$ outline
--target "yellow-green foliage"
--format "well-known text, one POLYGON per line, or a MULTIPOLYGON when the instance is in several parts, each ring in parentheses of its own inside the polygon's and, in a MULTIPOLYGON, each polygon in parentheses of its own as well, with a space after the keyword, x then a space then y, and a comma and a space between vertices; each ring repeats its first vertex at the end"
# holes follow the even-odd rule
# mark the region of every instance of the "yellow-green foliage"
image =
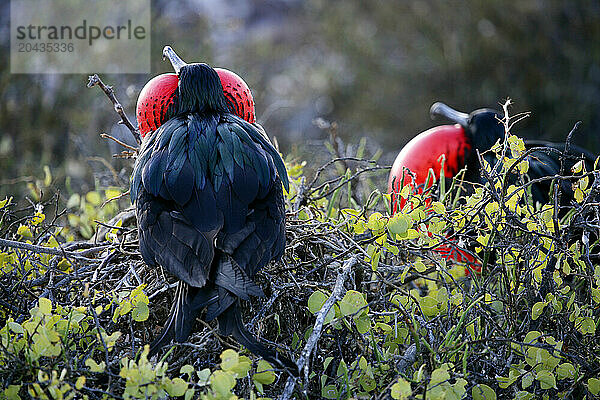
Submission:
MULTIPOLYGON (((559 214, 553 204, 533 204, 526 174, 529 166, 522 139, 510 135, 505 143, 498 142, 492 150, 503 163, 493 166, 482 161, 487 181, 468 194, 457 180, 448 187, 439 183, 426 193, 416 193, 408 185, 399 192, 407 204, 392 217, 389 212, 390 195, 375 190, 359 205, 353 195, 352 170, 345 167, 306 190, 305 164, 289 163, 291 187, 287 194, 288 214, 289 242, 283 265, 268 269, 269 279, 278 284, 285 298, 259 322, 266 335, 290 348, 296 359, 313 331, 314 316, 331 296, 340 263, 354 255, 359 260, 337 301, 325 317, 323 333, 309 365, 308 380, 301 382, 310 398, 352 399, 390 396, 394 399, 596 398, 600 393, 600 334, 600 266, 588 257, 598 253, 597 232, 577 224, 584 216, 593 219, 597 208, 592 177, 583 164, 576 164, 570 173, 574 175, 573 211, 559 214), (439 255, 439 245, 460 249, 476 261, 471 265, 439 255)), ((153 275, 140 276, 134 285, 124 274, 112 286, 102 285, 102 277, 109 273, 111 251, 126 273, 143 263, 135 250, 135 237, 126 236, 119 220, 96 253, 50 254, 3 246, 0 255, 0 287, 14 287, 13 295, 30 301, 0 303, 0 394, 6 398, 129 398, 134 399, 178 397, 213 400, 278 396, 286 379, 263 360, 256 361, 248 352, 226 349, 218 356, 200 348, 195 364, 180 365, 169 353, 159 360, 148 360, 148 342, 163 319, 153 315, 161 306, 153 275), (63 277, 74 277, 67 291, 54 286, 63 277)), ((101 190, 69 198, 67 220, 50 223, 43 207, 35 207, 23 216, 15 215, 11 199, 0 200, 0 232, 4 238, 59 250, 73 241, 74 231, 86 239, 94 233, 94 220, 105 221, 117 212, 117 203, 100 204, 120 191, 101 190)), ((208 329, 200 341, 214 335, 208 329)))
MULTIPOLYGON (((109 200, 119 198, 122 194, 121 189, 112 187, 101 190, 96 190, 87 193, 83 196, 76 193, 72 194, 68 200, 66 206, 69 211, 68 216, 69 225, 84 238, 89 239, 94 233, 97 225, 96 221, 107 221, 117 213, 119 209, 119 202, 109 200)), ((126 200, 130 199, 126 196, 126 200)))

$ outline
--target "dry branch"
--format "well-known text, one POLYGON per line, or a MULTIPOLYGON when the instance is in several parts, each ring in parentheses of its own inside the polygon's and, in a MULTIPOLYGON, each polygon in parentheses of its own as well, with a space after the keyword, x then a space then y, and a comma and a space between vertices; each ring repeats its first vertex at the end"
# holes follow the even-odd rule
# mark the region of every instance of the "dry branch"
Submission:
POLYGON ((119 122, 127 127, 138 144, 141 145, 142 141, 141 136, 139 131, 131 122, 124 111, 123 107, 116 97, 113 87, 107 85, 101 80, 97 74, 95 74, 88 77, 88 82, 87 87, 90 88, 95 86, 99 86, 104 92, 109 99, 113 104, 115 110, 121 118, 121 121, 119 122))

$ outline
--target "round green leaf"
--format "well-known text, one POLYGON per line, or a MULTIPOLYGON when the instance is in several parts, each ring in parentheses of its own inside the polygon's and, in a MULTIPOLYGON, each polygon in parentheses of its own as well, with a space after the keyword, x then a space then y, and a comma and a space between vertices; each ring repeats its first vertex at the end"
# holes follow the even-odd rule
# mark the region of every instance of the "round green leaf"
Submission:
POLYGON ((231 390, 236 385, 236 381, 232 374, 221 370, 217 370, 212 374, 210 382, 212 388, 220 397, 225 398, 229 398, 231 394, 231 390))
POLYGON ((367 303, 362 293, 353 290, 349 290, 340 302, 340 310, 342 315, 345 316, 356 314, 360 310, 367 305, 367 303))
POLYGON ((327 385, 322 388, 321 393, 322 391, 322 398, 329 399, 337 399, 338 397, 338 393, 337 389, 335 385, 327 385))
POLYGON ((52 311, 52 304, 51 300, 41 297, 43 298, 39 298, 39 310, 42 314, 46 315, 50 315, 52 311))
POLYGON ((133 307, 132 312, 132 316, 133 320, 139 322, 147 320, 149 316, 149 308, 147 304, 143 302, 140 301, 133 307))
MULTIPOLYGON (((316 291, 311 294, 308 300, 308 306, 309 310, 313 315, 320 311, 323 305, 329 297, 320 291, 316 291)), ((324 324, 328 324, 333 320, 335 316, 335 311, 333 306, 329 311, 325 318, 324 324)))
POLYGON ((252 366, 251 360, 246 356, 240 356, 236 365, 232 367, 230 371, 236 373, 238 377, 242 377, 246 376, 251 369, 251 364, 252 366))
POLYGON ((264 360, 259 360, 257 368, 257 372, 253 375, 253 379, 257 382, 264 384, 270 384, 274 382, 276 377, 272 366, 268 362, 264 360))
POLYGON ((414 266, 417 271, 417 272, 421 273, 425 272, 427 268, 426 268, 425 264, 421 261, 416 261, 414 264, 414 266))
POLYGON ((478 384, 473 387, 471 393, 474 400, 496 400, 497 397, 495 392, 492 388, 487 385, 483 384, 478 384))
POLYGON ((359 317, 354 319, 357 329, 359 333, 364 334, 368 332, 370 330, 371 326, 371 321, 369 315, 365 313, 364 313, 359 316, 359 317))
POLYGON ((188 388, 188 384, 182 379, 177 377, 172 380, 165 388, 167 392, 170 396, 175 397, 183 396, 188 388))
POLYGON ((391 398, 398 400, 403 400, 407 399, 412 395, 412 391, 410 383, 403 378, 399 378, 397 383, 393 384, 391 388, 391 398))
POLYGON ((576 326, 578 326, 578 330, 584 335, 589 334, 594 334, 596 330, 596 326, 594 321, 592 318, 588 317, 580 317, 576 319, 576 326))
POLYGON ((388 230, 393 234, 402 234, 406 233, 409 227, 409 223, 406 217, 399 213, 389 220, 388 225, 388 230))
POLYGON ((231 349, 226 349, 228 350, 223 351, 220 356, 221 360, 221 369, 225 371, 231 370, 234 366, 238 364, 239 358, 239 356, 237 352, 231 349))
POLYGON ((427 296, 419 298, 419 304, 422 310, 424 315, 430 317, 434 316, 438 314, 440 310, 438 306, 439 303, 437 299, 431 296, 427 296))
POLYGON ((600 394, 600 379, 594 378, 589 378, 587 382, 588 386, 588 389, 594 396, 600 394))
POLYGON ((316 314, 321 308, 322 306, 326 301, 328 297, 323 292, 319 291, 314 291, 311 295, 308 300, 308 306, 309 310, 312 314, 316 314))
POLYGON ((544 370, 537 372, 537 376, 536 378, 540 383, 540 389, 545 390, 556 387, 556 381, 554 376, 551 372, 544 370))
POLYGON ((559 379, 574 379, 576 371, 572 363, 563 363, 557 366, 556 373, 559 379))

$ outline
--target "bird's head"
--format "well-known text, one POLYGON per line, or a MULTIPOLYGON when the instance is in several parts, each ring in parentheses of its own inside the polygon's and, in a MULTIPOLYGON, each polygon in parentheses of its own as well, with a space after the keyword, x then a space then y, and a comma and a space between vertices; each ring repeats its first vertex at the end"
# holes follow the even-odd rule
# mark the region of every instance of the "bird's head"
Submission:
POLYGON ((456 110, 441 102, 435 102, 430 109, 430 114, 432 118, 439 117, 443 117, 457 124, 456 129, 462 132, 475 148, 481 152, 488 150, 495 144, 498 139, 502 140, 504 137, 504 127, 502 123, 503 116, 497 110, 486 108, 478 109, 468 114, 456 110))
POLYGON ((220 68, 211 68, 208 64, 198 63, 187 64, 176 54, 170 46, 166 46, 163 51, 163 56, 169 59, 176 73, 167 73, 155 77, 146 84, 140 93, 137 103, 136 111, 140 132, 142 137, 161 126, 164 122, 178 113, 211 111, 224 112, 230 112, 251 123, 255 123, 255 113, 253 97, 248 86, 241 77, 229 70, 220 68))

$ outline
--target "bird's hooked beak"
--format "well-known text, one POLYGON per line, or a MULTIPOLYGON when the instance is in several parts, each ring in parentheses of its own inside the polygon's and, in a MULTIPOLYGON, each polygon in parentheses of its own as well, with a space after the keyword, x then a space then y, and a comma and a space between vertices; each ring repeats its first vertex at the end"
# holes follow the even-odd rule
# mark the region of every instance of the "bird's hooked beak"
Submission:
POLYGON ((165 46, 163 49, 163 59, 168 58, 172 65, 177 75, 179 75, 180 71, 183 66, 187 65, 187 63, 182 60, 175 52, 170 46, 165 46))
POLYGON ((456 110, 441 102, 436 102, 431 106, 430 110, 430 114, 431 118, 438 116, 442 116, 460 125, 464 128, 468 127, 469 114, 464 113, 456 110))

